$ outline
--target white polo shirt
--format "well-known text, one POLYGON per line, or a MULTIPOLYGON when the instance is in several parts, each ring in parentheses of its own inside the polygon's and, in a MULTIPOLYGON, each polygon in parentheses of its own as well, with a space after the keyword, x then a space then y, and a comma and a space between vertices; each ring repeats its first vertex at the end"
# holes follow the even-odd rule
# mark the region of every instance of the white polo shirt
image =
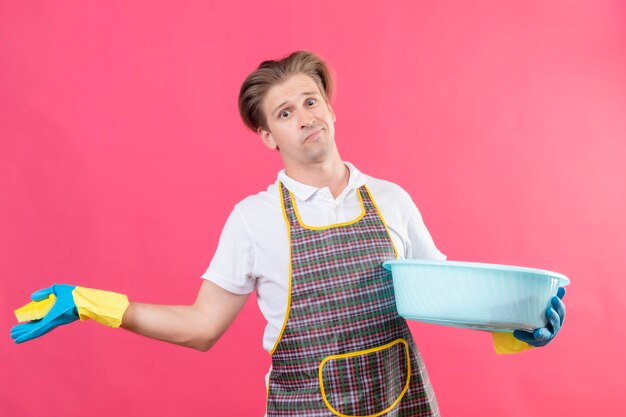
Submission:
POLYGON ((278 337, 285 318, 288 300, 289 249, 288 230, 283 215, 279 191, 279 180, 293 194, 302 222, 310 226, 325 226, 352 221, 360 215, 362 210, 357 189, 366 184, 384 219, 400 259, 418 259, 445 260, 446 256, 437 249, 427 229, 417 208, 408 194, 398 185, 364 175, 350 163, 344 162, 350 172, 349 183, 343 191, 335 200, 328 187, 318 188, 300 183, 287 176, 284 170, 280 171, 276 182, 265 191, 248 197, 236 204, 223 229, 216 252, 207 270, 202 277, 233 293, 240 294, 250 293, 256 289, 259 308, 267 321, 263 342, 263 348, 270 353, 278 337))

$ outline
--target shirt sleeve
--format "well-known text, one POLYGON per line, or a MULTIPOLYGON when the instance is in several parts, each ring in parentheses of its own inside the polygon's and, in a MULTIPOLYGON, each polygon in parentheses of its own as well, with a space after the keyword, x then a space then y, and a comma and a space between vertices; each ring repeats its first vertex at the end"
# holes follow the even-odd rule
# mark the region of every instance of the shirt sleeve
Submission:
POLYGON ((256 282, 253 272, 254 262, 254 247, 243 218, 235 206, 225 224, 220 237, 217 249, 207 270, 201 277, 212 282, 228 291, 237 294, 247 294, 254 291, 256 282))
POLYGON ((407 217, 407 226, 408 242, 406 250, 407 259, 442 260, 448 259, 445 254, 441 253, 435 245, 431 236, 425 225, 420 212, 408 193, 404 192, 407 200, 405 209, 407 217))

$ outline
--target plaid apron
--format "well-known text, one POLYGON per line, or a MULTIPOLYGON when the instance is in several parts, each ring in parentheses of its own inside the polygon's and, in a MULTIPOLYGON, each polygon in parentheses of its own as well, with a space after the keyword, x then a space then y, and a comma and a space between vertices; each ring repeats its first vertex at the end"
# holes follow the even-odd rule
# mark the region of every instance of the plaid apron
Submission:
POLYGON ((272 369, 268 380, 267 417, 280 416, 439 416, 437 403, 422 360, 405 321, 397 315, 391 276, 381 265, 383 261, 397 258, 395 248, 376 206, 365 186, 358 189, 363 212, 355 221, 326 227, 310 227, 301 223, 292 195, 280 182, 283 212, 289 231, 291 253, 289 303, 285 323, 272 353, 272 369))

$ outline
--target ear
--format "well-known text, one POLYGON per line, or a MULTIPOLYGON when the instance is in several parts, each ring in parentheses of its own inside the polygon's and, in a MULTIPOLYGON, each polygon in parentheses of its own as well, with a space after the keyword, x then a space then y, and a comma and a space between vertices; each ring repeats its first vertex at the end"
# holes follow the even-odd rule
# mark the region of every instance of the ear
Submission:
POLYGON ((277 149, 277 145, 270 131, 265 129, 261 127, 257 128, 257 132, 259 136, 267 148, 271 149, 277 149))
POLYGON ((327 106, 330 112, 333 122, 336 122, 336 116, 332 108, 332 106, 328 103, 327 102, 327 106))

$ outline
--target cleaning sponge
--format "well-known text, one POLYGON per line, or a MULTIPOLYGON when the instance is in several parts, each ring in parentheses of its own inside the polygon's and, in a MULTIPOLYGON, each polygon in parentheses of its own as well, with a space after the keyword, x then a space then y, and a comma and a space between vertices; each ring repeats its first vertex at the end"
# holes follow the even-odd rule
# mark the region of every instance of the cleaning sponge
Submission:
POLYGON ((14 312, 18 322, 21 323, 34 320, 41 319, 47 314, 54 304, 56 300, 56 296, 54 294, 50 294, 46 299, 39 301, 32 301, 16 310, 14 312))

